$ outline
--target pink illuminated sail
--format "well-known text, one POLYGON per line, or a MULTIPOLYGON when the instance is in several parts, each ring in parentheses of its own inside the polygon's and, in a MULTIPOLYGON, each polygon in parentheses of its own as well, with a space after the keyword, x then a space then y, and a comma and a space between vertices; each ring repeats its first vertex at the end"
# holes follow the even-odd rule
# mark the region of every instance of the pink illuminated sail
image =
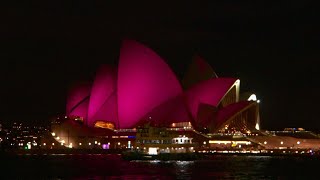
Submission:
POLYGON ((118 94, 118 113, 120 124, 120 128, 133 128, 143 116, 157 106, 182 93, 182 89, 175 75, 170 68, 154 51, 143 45, 134 41, 127 40, 123 42, 120 53, 120 57, 118 71, 118 82, 117 86, 118 94))
POLYGON ((89 126, 93 126, 95 121, 98 120, 106 120, 110 121, 115 122, 117 121, 117 117, 116 112, 117 114, 116 92, 116 71, 110 67, 106 65, 104 65, 100 67, 100 68, 97 72, 91 91, 89 106, 88 111, 88 124, 89 126))
POLYGON ((71 88, 68 94, 67 100, 66 111, 66 115, 71 116, 69 115, 75 116, 79 116, 84 118, 85 120, 87 117, 87 111, 89 99, 90 92, 91 88, 91 84, 90 84, 86 82, 82 82, 75 85, 71 88))
POLYGON ((238 113, 242 111, 247 114, 249 113, 251 120, 258 111, 258 105, 256 110, 252 107, 248 107, 252 102, 244 102, 234 103, 239 101, 239 91, 240 81, 235 78, 218 78, 209 64, 200 57, 196 56, 182 82, 186 91, 183 90, 175 74, 162 58, 149 48, 135 41, 129 40, 125 40, 122 44, 120 52, 119 63, 117 69, 104 65, 100 67, 96 74, 93 84, 83 83, 73 87, 68 96, 66 108, 66 114, 70 116, 77 116, 82 117, 84 121, 83 125, 87 128, 93 127, 96 121, 110 122, 114 124, 115 129, 128 129, 135 128, 146 123, 153 125, 159 125, 160 127, 177 126, 173 123, 185 124, 184 122, 190 122, 196 130, 200 131, 217 128, 238 113))
POLYGON ((117 110, 117 99, 116 92, 114 92, 114 93, 110 95, 108 99, 102 104, 98 112, 94 114, 93 118, 92 116, 92 121, 88 122, 90 123, 89 126, 94 126, 94 123, 97 121, 101 121, 110 122, 114 124, 117 129, 119 126, 117 110))
POLYGON ((197 129, 197 128, 202 129, 208 127, 210 124, 214 119, 218 110, 216 107, 208 104, 200 103, 198 107, 197 118, 196 116, 195 122, 193 126, 197 129))
POLYGON ((240 102, 231 104, 218 111, 215 119, 215 123, 218 124, 222 124, 234 115, 239 112, 246 107, 256 102, 250 101, 242 101, 240 102))
POLYGON ((89 98, 86 98, 82 101, 76 106, 74 108, 68 115, 71 116, 75 116, 82 117, 86 123, 87 119, 87 111, 89 103, 89 98))
POLYGON ((194 86, 186 92, 187 101, 189 109, 194 119, 196 119, 200 103, 207 104, 212 106, 217 107, 220 102, 224 96, 228 91, 235 83, 237 79, 233 78, 214 78, 216 79, 211 79, 198 84, 194 86))
POLYGON ((184 96, 180 95, 171 99, 155 108, 145 116, 143 120, 144 120, 143 123, 147 122, 151 122, 153 124, 165 126, 171 125, 173 123, 184 122, 188 122, 192 121, 192 118, 188 111, 188 109, 185 103, 185 101, 184 96))

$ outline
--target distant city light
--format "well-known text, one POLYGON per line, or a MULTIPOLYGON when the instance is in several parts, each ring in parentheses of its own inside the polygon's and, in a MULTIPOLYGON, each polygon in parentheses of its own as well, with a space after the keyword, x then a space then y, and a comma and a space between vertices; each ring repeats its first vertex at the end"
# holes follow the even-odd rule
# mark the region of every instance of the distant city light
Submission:
POLYGON ((109 149, 109 144, 102 144, 102 149, 109 149))
POLYGON ((158 154, 157 149, 158 148, 150 147, 149 146, 148 154, 151 155, 157 155, 158 154))
POLYGON ((27 145, 27 149, 31 149, 31 142, 28 142, 27 145))

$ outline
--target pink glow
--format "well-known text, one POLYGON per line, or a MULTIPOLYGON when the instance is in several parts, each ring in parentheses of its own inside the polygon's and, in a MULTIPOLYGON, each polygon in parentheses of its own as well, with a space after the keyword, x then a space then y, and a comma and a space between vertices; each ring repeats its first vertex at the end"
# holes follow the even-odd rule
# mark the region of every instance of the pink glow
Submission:
POLYGON ((102 144, 102 148, 105 149, 109 149, 109 144, 102 144))
POLYGON ((147 47, 134 41, 127 40, 123 42, 120 53, 118 71, 107 66, 102 66, 97 73, 92 88, 87 84, 80 84, 73 89, 68 97, 67 104, 67 115, 71 115, 84 117, 86 125, 92 127, 97 119, 98 120, 114 123, 116 129, 129 128, 133 128, 142 123, 150 121, 154 124, 162 125, 166 126, 176 122, 192 122, 193 126, 197 128, 210 126, 212 122, 222 123, 240 110, 245 107, 247 102, 232 104, 218 111, 218 105, 228 91, 235 83, 237 79, 233 78, 218 78, 210 66, 201 57, 195 57, 191 74, 191 84, 189 89, 184 93, 175 75, 167 64, 157 54, 147 47))
POLYGON ((216 118, 216 123, 218 124, 222 124, 231 117, 235 114, 251 104, 255 102, 249 101, 242 101, 240 102, 231 104, 218 111, 216 118))
POLYGON ((87 116, 87 111, 89 103, 89 98, 88 98, 86 99, 77 105, 69 114, 71 116, 76 116, 83 117, 86 122, 87 116))
POLYGON ((116 129, 117 127, 118 129, 119 122, 118 124, 117 106, 117 99, 116 92, 115 92, 109 96, 109 97, 100 108, 98 112, 92 117, 92 121, 88 122, 88 125, 92 127, 93 126, 94 126, 95 121, 100 120, 107 122, 111 122, 114 123, 116 129))
MULTIPOLYGON (((171 104, 171 110, 169 114, 168 112, 168 116, 163 120, 165 120, 171 124, 171 123, 186 122, 190 122, 192 121, 192 117, 190 113, 188 112, 188 108, 185 102, 185 97, 179 97, 176 99, 171 104)), ((168 109, 170 108, 169 106, 168 109)))
POLYGON ((214 78, 216 79, 211 79, 200 83, 194 86, 186 92, 187 101, 189 109, 194 119, 196 119, 197 114, 200 103, 207 104, 212 106, 217 107, 219 103, 222 99, 224 96, 233 85, 236 81, 238 79, 232 78, 214 78))
POLYGON ((84 102, 83 102, 86 97, 87 99, 90 94, 91 86, 89 83, 78 83, 70 89, 68 96, 67 95, 66 115, 77 115, 75 116, 85 115, 84 118, 86 118, 87 111, 88 110, 83 107, 88 105, 84 102))
POLYGON ((197 128, 199 128, 208 127, 210 124, 214 119, 218 110, 217 108, 211 105, 200 103, 198 108, 197 119, 196 117, 196 122, 193 126, 197 128))
POLYGON ((117 107, 115 91, 116 91, 116 71, 111 68, 111 67, 104 65, 100 67, 100 68, 97 72, 91 91, 89 106, 88 113, 88 124, 89 126, 93 126, 95 121, 98 120, 105 120, 112 121, 112 122, 117 120, 117 115, 113 115, 117 113, 117 107), (113 97, 110 96, 114 93, 113 97))
POLYGON ((181 95, 171 99, 155 108, 143 118, 144 120, 153 122, 153 124, 157 124, 165 126, 171 125, 172 123, 183 122, 188 122, 192 121, 192 118, 187 109, 185 102, 184 96, 181 95))
POLYGON ((120 123, 120 128, 133 128, 143 116, 157 106, 182 93, 181 87, 175 75, 168 66, 155 52, 141 44, 134 41, 127 40, 123 42, 121 49, 118 72, 118 112, 120 123))

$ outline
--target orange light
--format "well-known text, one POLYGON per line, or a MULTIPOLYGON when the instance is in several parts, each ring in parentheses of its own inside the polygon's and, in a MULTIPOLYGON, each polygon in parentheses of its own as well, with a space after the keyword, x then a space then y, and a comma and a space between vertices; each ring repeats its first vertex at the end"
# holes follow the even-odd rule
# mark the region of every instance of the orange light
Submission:
POLYGON ((96 121, 95 125, 94 126, 94 127, 99 128, 114 129, 115 128, 114 124, 110 122, 100 121, 96 121))

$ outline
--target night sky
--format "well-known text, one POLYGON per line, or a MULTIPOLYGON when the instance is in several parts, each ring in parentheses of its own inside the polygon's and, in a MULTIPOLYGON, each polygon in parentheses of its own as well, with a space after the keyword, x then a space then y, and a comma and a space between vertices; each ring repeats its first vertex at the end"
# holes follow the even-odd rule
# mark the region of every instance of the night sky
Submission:
POLYGON ((281 3, 261 2, 250 3, 226 1, 222 3, 191 3, 187 1, 167 4, 148 1, 142 3, 135 1, 113 3, 101 1, 75 1, 71 2, 61 1, 7 4, 1 6, 0 39, 2 46, 0 53, 0 80, 1 84, 0 93, 0 121, 46 122, 55 115, 64 113, 67 89, 73 83, 79 80, 89 80, 93 78, 96 68, 101 64, 117 64, 121 40, 125 38, 134 39, 150 47, 166 60, 180 79, 181 79, 194 54, 202 56, 213 68, 220 77, 236 77, 241 79, 241 92, 251 91, 257 94, 261 102, 261 120, 263 129, 281 129, 285 127, 304 127, 308 129, 320 129, 319 109, 320 91, 320 86, 317 79, 320 73, 319 31, 316 27, 319 21, 315 6, 307 3, 298 3, 289 1, 281 3))

